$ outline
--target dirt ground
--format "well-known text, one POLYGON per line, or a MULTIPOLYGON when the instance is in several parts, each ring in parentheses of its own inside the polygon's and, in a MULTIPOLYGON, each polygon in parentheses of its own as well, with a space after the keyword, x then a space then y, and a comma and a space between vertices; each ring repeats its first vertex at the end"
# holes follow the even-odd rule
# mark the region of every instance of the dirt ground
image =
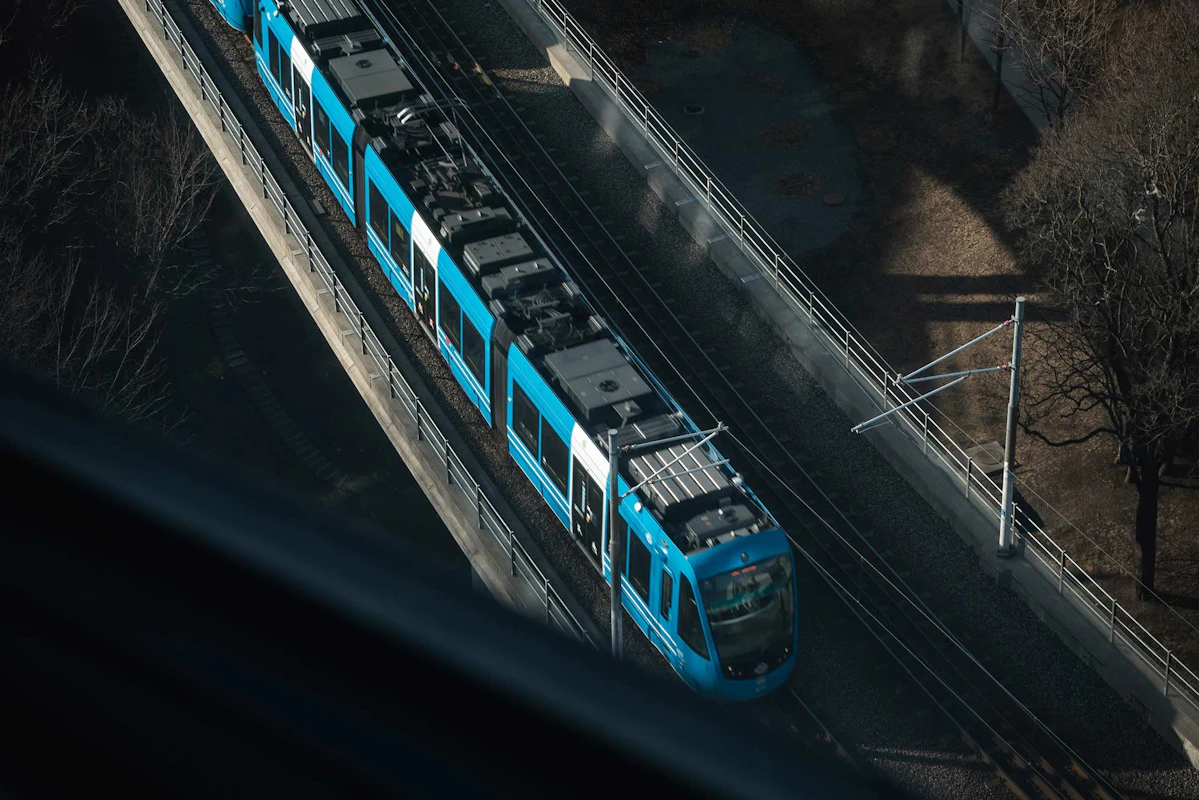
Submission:
MULTIPOLYGON (((680 40, 701 53, 727 49, 746 23, 786 33, 834 90, 838 120, 856 137, 857 157, 866 199, 848 231, 831 245, 804 254, 801 265, 896 370, 915 369, 1010 317, 1015 295, 1027 295, 1029 333, 1041 326, 1040 276, 1017 263, 997 206, 1000 192, 1027 161, 1036 132, 1006 95, 997 114, 990 109, 994 76, 970 42, 960 57, 957 22, 947 6, 920 0, 880 4, 864 0, 695 0, 685 3, 620 0, 562 0, 627 74, 646 63, 646 44, 666 39, 680 40)), ((1054 449, 1022 433, 1017 442, 1021 507, 1191 668, 1199 668, 1199 557, 1194 522, 1199 515, 1198 485, 1185 468, 1168 478, 1161 497, 1157 589, 1168 605, 1137 602, 1133 588, 1139 557, 1132 533, 1136 493, 1115 461, 1115 441, 1096 438, 1087 444, 1054 449)), ((963 447, 1002 440, 1007 398, 1006 373, 977 374, 960 387, 938 395, 942 424, 963 447)), ((945 371, 1001 364, 1010 359, 1010 337, 998 334, 945 365, 945 371)), ((1093 419, 1044 429, 1053 438, 1076 436, 1093 419)), ((746 91, 761 90, 771 76, 746 75, 746 91)), ((791 182, 780 180, 775 192, 786 197, 791 182)), ((1026 336, 1026 364, 1037 356, 1026 336)), ((643 85, 651 102, 659 86, 643 85)))

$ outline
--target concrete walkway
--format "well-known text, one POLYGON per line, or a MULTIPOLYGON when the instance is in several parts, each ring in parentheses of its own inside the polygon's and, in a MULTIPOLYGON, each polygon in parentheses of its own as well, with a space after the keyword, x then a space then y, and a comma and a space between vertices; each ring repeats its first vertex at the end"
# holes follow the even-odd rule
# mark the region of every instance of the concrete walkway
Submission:
POLYGON ((776 237, 779 243, 792 254, 826 246, 844 233, 857 210, 861 193, 851 136, 839 126, 832 113, 832 97, 805 60, 796 57, 796 44, 755 25, 744 25, 729 47, 690 55, 680 40, 652 42, 647 46, 648 64, 629 76, 648 91, 647 96, 673 129, 707 162, 720 164, 728 187, 776 237), (836 206, 823 202, 826 195, 838 195, 836 206))
MULTIPOLYGON (((1022 599, 1061 640, 1111 686, 1168 741, 1199 768, 1199 711, 1187 698, 1163 690, 1162 678, 1118 637, 1112 642, 1106 625, 1059 588, 1057 578, 1033 558, 1000 559, 995 554, 997 521, 963 493, 961 482, 923 456, 920 445, 894 426, 882 426, 867 434, 873 445, 934 510, 974 549, 983 570, 1022 599)), ((677 208, 680 222, 707 251, 713 262, 753 304, 756 311, 789 345, 793 355, 851 420, 865 420, 878 414, 880 400, 845 369, 841 356, 830 351, 826 337, 813 330, 801 310, 779 295, 728 234, 643 137, 641 120, 628 119, 606 90, 594 80, 591 70, 525 0, 501 0, 502 4, 566 84, 647 181, 668 208, 677 208)), ((683 104, 705 104, 705 112, 682 121, 682 132, 690 130, 696 141, 685 138, 733 186, 747 183, 747 195, 738 197, 776 237, 793 235, 785 229, 789 214, 772 198, 766 198, 764 182, 742 149, 757 136, 769 112, 746 112, 747 93, 733 100, 708 84, 714 68, 699 61, 694 73, 688 69, 682 88, 649 87, 656 111, 671 120, 685 114, 683 104), (740 120, 757 120, 738 133, 736 125, 740 120)), ((812 223, 813 236, 835 236, 839 209, 812 223)), ((846 176, 845 193, 852 203, 855 190, 850 166, 835 163, 837 147, 830 148, 833 175, 846 176)), ((984 50, 989 46, 984 16, 975 13, 970 24, 971 36, 984 50)), ((754 104, 773 110, 775 97, 764 93, 754 104)), ((757 70, 772 62, 769 48, 760 61, 748 63, 757 70)), ((639 83, 654 80, 651 72, 642 72, 639 83)), ((812 120, 824 116, 814 104, 812 120)), ((808 102, 818 101, 818 94, 808 94, 808 102)), ((813 137, 823 130, 813 124, 813 137)))

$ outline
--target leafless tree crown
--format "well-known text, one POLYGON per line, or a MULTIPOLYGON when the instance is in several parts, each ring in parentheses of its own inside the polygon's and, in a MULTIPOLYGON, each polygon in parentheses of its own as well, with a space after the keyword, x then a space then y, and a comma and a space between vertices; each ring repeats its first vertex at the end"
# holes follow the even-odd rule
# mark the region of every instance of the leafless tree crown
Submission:
POLYGON ((1041 348, 1025 387, 1026 430, 1052 444, 1069 444, 1107 433, 1116 439, 1138 485, 1137 539, 1143 548, 1142 582, 1152 587, 1158 472, 1178 446, 1199 434, 1199 14, 1191 3, 1170 3, 1149 14, 1129 19, 1115 42, 1110 43, 1108 72, 1069 126, 1045 133, 1028 167, 1009 188, 1005 200, 1008 221, 1019 234, 1022 254, 1045 272, 1049 299, 1057 316, 1033 342, 1041 348), (1087 423, 1073 436, 1055 439, 1045 434, 1041 423, 1053 416, 1087 423))
POLYGON ((1025 80, 1012 83, 1013 89, 1035 103, 1053 124, 1063 122, 1077 99, 1089 94, 1104 73, 1111 33, 1118 19, 1119 0, 997 0, 994 20, 997 46, 1016 50, 1025 80))
MULTIPOLYGON (((216 177, 215 163, 187 120, 176 115, 140 116, 118 101, 93 102, 68 92, 43 61, 37 61, 23 81, 10 83, 0 94, 0 357, 50 377, 64 391, 85 396, 130 421, 160 416, 169 396, 163 364, 156 351, 164 305, 204 284, 208 276, 197 273, 180 253, 181 242, 203 222, 211 203, 216 177)), ((55 14, 78 5, 63 1, 49 7, 55 14)), ((0 36, 7 17, 0 13, 0 36)))

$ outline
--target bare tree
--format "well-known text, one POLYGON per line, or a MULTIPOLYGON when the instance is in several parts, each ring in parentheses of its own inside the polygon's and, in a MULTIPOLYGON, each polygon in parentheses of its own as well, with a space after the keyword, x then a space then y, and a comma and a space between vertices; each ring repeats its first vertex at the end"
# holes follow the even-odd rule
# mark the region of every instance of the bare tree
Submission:
POLYGON ((21 14, 23 5, 23 0, 12 0, 5 11, 0 11, 0 47, 3 47, 12 37, 17 28, 21 14))
POLYGON ((0 11, 0 50, 12 42, 25 39, 27 46, 36 49, 41 38, 56 31, 63 29, 72 16, 87 4, 88 0, 41 0, 37 2, 25 2, 25 0, 6 0, 0 11))
POLYGON ((1104 72, 1107 45, 1118 16, 1119 0, 998 0, 995 8, 994 33, 999 53, 1010 47, 1019 53, 1021 66, 1028 80, 1027 85, 1012 82, 1013 90, 1028 97, 1038 106, 1053 125, 1060 125, 1077 99, 1088 94, 1104 72))
POLYGON ((47 61, 40 59, 34 62, 24 83, 9 86, 0 97, 0 213, 8 221, 44 230, 54 227, 73 211, 89 185, 101 179, 102 166, 89 157, 97 151, 94 145, 102 124, 102 116, 82 98, 71 95, 51 73, 47 61))
POLYGON ((179 247, 185 239, 203 223, 211 206, 218 176, 217 165, 191 123, 174 110, 162 116, 139 117, 123 105, 117 105, 110 111, 119 141, 116 150, 119 154, 108 205, 116 216, 114 231, 121 242, 140 262, 144 295, 181 297, 205 284, 211 276, 197 274, 187 258, 180 258, 179 247))
POLYGON ((121 298, 115 288, 101 280, 81 281, 79 253, 70 251, 59 262, 39 254, 8 260, 0 266, 0 338, 4 359, 49 376, 64 393, 87 396, 99 407, 134 423, 157 417, 165 410, 170 391, 163 379, 165 366, 156 353, 159 307, 121 298))
POLYGON ((1134 531, 1141 555, 1142 597, 1154 587, 1160 471, 1178 445, 1199 430, 1199 92, 1199 16, 1192 6, 1172 3, 1137 31, 1154 34, 1152 49, 1130 41, 1119 61, 1121 67, 1067 128, 1048 133, 1005 197, 1008 222, 1020 233, 1022 256, 1046 268, 1049 297, 1061 315, 1044 336, 1043 374, 1028 387, 1026 431, 1051 445, 1065 445, 1108 434, 1117 440, 1139 494, 1134 531), (1046 435, 1042 425, 1053 416, 1084 423, 1094 410, 1103 421, 1072 437, 1061 439, 1046 435))
POLYGON ((188 261, 174 262, 179 243, 202 222, 212 200, 216 166, 189 124, 176 116, 139 117, 121 103, 92 103, 68 93, 42 60, 0 94, 0 358, 51 377, 64 392, 87 396, 98 406, 133 422, 152 418, 161 423, 170 393, 157 347, 163 303, 198 284, 188 261))

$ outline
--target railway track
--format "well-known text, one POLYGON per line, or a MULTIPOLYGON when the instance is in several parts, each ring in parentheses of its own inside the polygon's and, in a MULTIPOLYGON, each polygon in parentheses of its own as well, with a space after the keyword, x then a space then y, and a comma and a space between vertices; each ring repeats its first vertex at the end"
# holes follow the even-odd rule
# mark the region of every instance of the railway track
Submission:
MULTIPOLYGON (((789 438, 772 430, 770 412, 749 399, 713 346, 698 340, 653 283, 636 266, 634 258, 608 230, 430 0, 362 0, 366 8, 414 72, 440 100, 459 104, 463 139, 488 166, 550 252, 555 252, 591 301, 702 428, 720 420, 729 425, 734 446, 722 445, 790 534, 796 550, 862 622, 866 630, 893 656, 897 665, 1019 797, 1111 799, 1119 794, 980 664, 892 568, 800 463, 789 438)), ((790 709, 770 709, 770 715, 782 714, 798 735, 835 740, 795 693, 790 709)))
POLYGON ((788 687, 759 702, 756 709, 764 727, 795 743, 799 746, 828 763, 836 763, 859 778, 873 780, 877 777, 841 743, 794 688, 788 687))

